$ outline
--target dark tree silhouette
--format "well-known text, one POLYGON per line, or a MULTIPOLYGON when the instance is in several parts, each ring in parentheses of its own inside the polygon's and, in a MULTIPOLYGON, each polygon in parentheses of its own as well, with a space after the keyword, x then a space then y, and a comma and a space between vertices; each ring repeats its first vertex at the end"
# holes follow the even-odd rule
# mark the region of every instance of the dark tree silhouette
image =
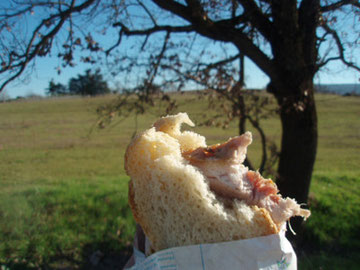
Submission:
POLYGON ((46 87, 46 92, 48 95, 55 96, 60 96, 69 94, 68 90, 65 85, 64 85, 60 83, 55 83, 53 79, 49 82, 49 85, 47 89, 46 87))
POLYGON ((108 86, 106 81, 104 81, 103 77, 100 72, 100 70, 96 70, 93 74, 89 68, 88 70, 86 70, 84 75, 79 74, 77 78, 71 78, 69 81, 68 86, 68 90, 69 94, 80 95, 88 95, 93 96, 101 94, 106 94, 110 93, 110 90, 108 86))

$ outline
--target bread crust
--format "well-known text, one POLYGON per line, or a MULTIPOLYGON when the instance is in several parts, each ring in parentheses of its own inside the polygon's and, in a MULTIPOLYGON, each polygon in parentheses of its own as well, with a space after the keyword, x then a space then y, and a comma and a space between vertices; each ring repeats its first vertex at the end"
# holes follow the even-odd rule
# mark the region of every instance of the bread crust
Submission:
POLYGON ((138 208, 135 202, 135 194, 134 189, 132 183, 130 180, 129 185, 128 198, 128 202, 133 214, 134 219, 138 225, 139 223, 144 233, 148 238, 148 239, 152 239, 153 245, 152 243, 150 253, 154 253, 156 250, 152 246, 156 246, 157 240, 157 236, 153 234, 151 229, 149 225, 150 225, 151 221, 148 221, 146 218, 144 219, 141 214, 141 211, 138 211, 138 208))

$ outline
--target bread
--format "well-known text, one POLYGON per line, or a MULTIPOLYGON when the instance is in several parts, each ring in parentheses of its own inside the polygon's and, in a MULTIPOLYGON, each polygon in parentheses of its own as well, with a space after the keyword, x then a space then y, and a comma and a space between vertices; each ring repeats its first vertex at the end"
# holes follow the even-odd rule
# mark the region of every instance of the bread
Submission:
POLYGON ((268 210, 254 205, 248 205, 245 201, 222 198, 217 195, 210 189, 208 181, 198 168, 190 164, 188 160, 183 157, 183 153, 191 151, 200 147, 206 147, 205 138, 191 131, 180 132, 181 123, 194 126, 186 113, 179 114, 162 118, 155 123, 153 127, 135 137, 127 148, 125 156, 125 168, 127 173, 131 178, 129 185, 129 203, 136 221, 143 229, 150 242, 153 252, 168 248, 187 245, 228 241, 250 238, 278 233, 280 229, 278 224, 274 222, 268 210))

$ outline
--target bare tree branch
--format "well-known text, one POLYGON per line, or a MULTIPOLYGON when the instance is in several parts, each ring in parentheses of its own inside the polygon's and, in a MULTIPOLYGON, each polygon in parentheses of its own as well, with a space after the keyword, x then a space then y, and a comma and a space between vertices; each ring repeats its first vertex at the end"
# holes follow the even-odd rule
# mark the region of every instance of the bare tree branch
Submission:
POLYGON ((193 27, 191 25, 179 26, 164 25, 160 26, 157 25, 151 28, 144 29, 138 30, 131 30, 121 22, 118 22, 112 25, 115 27, 121 27, 126 35, 131 36, 137 36, 135 35, 141 36, 150 35, 154 33, 165 31, 167 32, 178 33, 188 33, 194 31, 193 27))
POLYGON ((73 0, 69 8, 56 14, 50 16, 42 21, 34 30, 25 50, 24 54, 19 55, 14 52, 10 55, 16 56, 16 59, 10 58, 8 63, 3 66, 0 70, 0 74, 6 72, 10 70, 16 70, 14 74, 5 80, 0 86, 0 92, 5 88, 7 84, 19 77, 23 72, 27 66, 29 62, 33 60, 36 56, 41 55, 39 56, 48 54, 52 45, 52 41, 56 35, 60 30, 67 19, 68 20, 71 16, 71 14, 79 12, 87 8, 93 4, 96 0, 88 0, 77 6, 75 6, 75 0, 73 0), (59 21, 46 35, 42 35, 40 31, 44 26, 49 27, 55 19, 59 19, 59 21), (41 37, 39 42, 34 44, 36 40, 39 36, 41 37), (14 64, 14 61, 18 61, 19 62, 14 64))
POLYGON ((119 32, 119 37, 116 43, 108 49, 106 51, 106 55, 109 55, 111 51, 120 45, 122 38, 124 34, 128 36, 145 36, 145 39, 141 47, 141 50, 143 50, 148 40, 148 39, 152 34, 160 32, 175 33, 188 33, 193 31, 193 29, 191 25, 187 26, 188 25, 182 26, 160 25, 156 25, 153 27, 145 29, 137 30, 131 30, 121 22, 118 22, 113 24, 114 27, 120 27, 121 29, 119 32))
POLYGON ((266 16, 260 9, 257 5, 254 0, 237 0, 242 6, 244 8, 245 12, 244 12, 246 17, 256 29, 258 29, 261 34, 269 41, 271 41, 275 38, 277 38, 277 35, 273 28, 272 24, 266 16))
POLYGON ((260 136, 261 140, 262 151, 262 155, 261 162, 259 167, 259 171, 262 172, 263 172, 266 164, 267 158, 267 141, 265 133, 263 129, 259 124, 259 122, 254 119, 253 118, 251 115, 247 114, 246 118, 247 118, 252 125, 258 132, 260 136))
MULTIPOLYGON (((270 77, 277 77, 271 60, 265 53, 256 46, 246 33, 245 33, 231 25, 230 24, 232 19, 228 20, 215 22, 210 20, 207 16, 199 17, 194 13, 192 9, 172 0, 153 0, 158 6, 175 14, 183 18, 191 23, 195 31, 204 36, 218 41, 231 42, 241 51, 254 62, 270 77)), ((197 1, 190 1, 194 6, 197 1)), ((203 11, 196 11, 201 13, 203 11)))
POLYGON ((235 55, 223 60, 208 64, 204 64, 204 63, 201 65, 205 66, 205 69, 210 70, 208 69, 213 69, 224 65, 234 61, 240 58, 240 53, 239 53, 235 55))
MULTIPOLYGON (((19 66, 20 68, 15 74, 3 82, 0 87, 0 91, 2 91, 8 83, 20 76, 25 69, 28 63, 39 53, 42 48, 49 46, 48 43, 51 43, 54 36, 60 29, 67 18, 66 16, 61 16, 61 19, 57 25, 47 35, 43 36, 41 40, 38 44, 34 46, 34 50, 31 51, 34 42, 38 35, 40 30, 45 24, 53 18, 44 20, 43 20, 41 24, 35 29, 29 42, 26 50, 23 56, 20 56, 20 58, 25 58, 15 67, 19 66)), ((9 62, 8 67, 0 70, 0 73, 9 70, 7 69, 12 69, 12 62, 9 62)), ((76 2, 74 1, 71 3, 73 4, 76 2)), ((55 16, 50 16, 53 17, 55 16)))
POLYGON ((141 1, 137 0, 137 3, 143 8, 150 18, 154 25, 158 25, 157 24, 156 20, 149 10, 141 1))
POLYGON ((321 26, 326 32, 332 36, 336 43, 338 51, 338 56, 332 57, 329 58, 318 64, 319 68, 323 67, 331 61, 338 60, 342 60, 343 64, 349 67, 358 71, 360 71, 360 67, 355 64, 354 63, 347 60, 346 59, 344 52, 345 50, 342 43, 341 39, 337 32, 334 29, 330 28, 328 24, 324 23, 321 26))
MULTIPOLYGON (((199 85, 209 88, 209 84, 207 80, 202 80, 199 76, 193 75, 190 73, 185 73, 183 72, 179 69, 173 66, 166 65, 162 65, 163 68, 170 70, 183 77, 187 80, 193 81, 199 85)), ((230 99, 229 93, 224 89, 217 88, 216 86, 212 86, 210 87, 218 93, 224 96, 229 99, 230 99)))
POLYGON ((70 8, 72 4, 71 3, 69 4, 63 1, 30 1, 26 2, 24 1, 23 5, 27 6, 29 6, 14 12, 12 8, 4 8, 5 13, 0 13, 0 17, 8 18, 17 17, 22 15, 33 10, 34 7, 50 6, 50 5, 54 6, 58 5, 59 6, 64 6, 70 8), (10 11, 9 13, 6 11, 10 11))
POLYGON ((30 12, 33 8, 33 6, 31 5, 25 8, 20 10, 13 13, 6 13, 8 12, 2 13, 1 12, 0 17, 8 18, 17 17, 28 12, 30 12))
POLYGON ((162 48, 158 56, 157 55, 157 60, 155 64, 153 66, 153 70, 150 78, 147 84, 150 86, 153 85, 154 78, 156 77, 161 61, 163 58, 169 41, 171 32, 167 32, 164 40, 162 48))
POLYGON ((324 12, 329 12, 334 11, 344 6, 348 5, 352 5, 356 7, 360 8, 360 4, 358 0, 343 0, 336 2, 332 4, 326 6, 322 6, 320 9, 321 12, 326 13, 324 12))
POLYGON ((188 9, 188 7, 181 4, 173 0, 154 0, 152 1, 160 7, 170 12, 179 16, 188 21, 191 21, 191 10, 188 9))
POLYGON ((117 42, 115 44, 105 51, 105 54, 108 56, 111 52, 113 50, 121 44, 122 39, 124 32, 124 31, 122 28, 119 33, 117 42))

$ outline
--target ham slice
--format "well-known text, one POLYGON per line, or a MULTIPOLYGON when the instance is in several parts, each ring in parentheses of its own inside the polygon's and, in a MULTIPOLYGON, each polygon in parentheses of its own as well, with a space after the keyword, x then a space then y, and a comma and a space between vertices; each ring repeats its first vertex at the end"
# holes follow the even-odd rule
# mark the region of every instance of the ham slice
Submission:
POLYGON ((192 151, 184 152, 183 157, 192 165, 198 168, 208 180, 211 190, 219 196, 229 199, 236 199, 244 201, 249 205, 256 205, 261 208, 268 210, 272 218, 276 224, 280 225, 288 220, 293 216, 301 216, 307 219, 310 215, 310 211, 305 209, 301 209, 300 205, 293 199, 288 198, 284 198, 280 195, 276 185, 271 179, 265 179, 257 172, 251 171, 242 164, 246 157, 247 147, 252 141, 251 133, 247 132, 241 136, 235 137, 222 144, 219 144, 207 147, 200 147, 192 151))

